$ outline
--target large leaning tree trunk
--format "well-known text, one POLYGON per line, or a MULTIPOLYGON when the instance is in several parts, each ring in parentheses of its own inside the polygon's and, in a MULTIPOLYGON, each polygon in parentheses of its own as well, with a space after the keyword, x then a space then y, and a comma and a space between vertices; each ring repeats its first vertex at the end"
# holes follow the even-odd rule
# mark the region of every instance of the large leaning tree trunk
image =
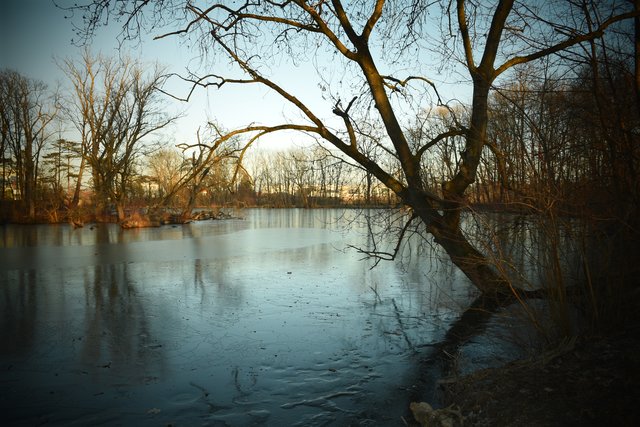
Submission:
MULTIPOLYGON (((330 144, 393 191, 425 226, 427 230, 476 287, 485 295, 509 295, 514 291, 509 282, 465 235, 461 223, 461 214, 468 205, 466 198, 469 187, 474 183, 487 137, 489 93, 496 79, 512 67, 552 55, 603 35, 611 25, 635 17, 633 8, 613 2, 602 11, 607 17, 596 29, 579 28, 580 19, 574 19, 577 27, 567 27, 567 14, 591 13, 597 2, 559 2, 554 10, 512 0, 502 0, 485 6, 480 2, 460 0, 428 2, 421 0, 394 2, 364 0, 217 1, 193 3, 189 1, 167 0, 128 2, 105 2, 95 0, 81 8, 89 37, 107 14, 119 16, 126 25, 122 33, 124 37, 141 35, 141 22, 148 22, 156 32, 160 24, 171 23, 169 31, 155 38, 185 35, 198 38, 202 50, 212 58, 228 57, 235 71, 211 69, 208 75, 183 78, 197 87, 262 86, 279 96, 290 117, 300 117, 300 121, 271 124, 254 124, 229 132, 233 136, 244 136, 246 148, 263 136, 281 131, 298 131, 330 144), (433 80, 422 74, 426 65, 416 51, 424 44, 432 47, 425 52, 439 51, 451 70, 463 63, 463 72, 472 84, 472 103, 468 121, 453 120, 454 126, 426 141, 410 143, 407 137, 407 117, 414 117, 429 104, 454 111, 442 98, 433 80), (446 138, 465 137, 464 149, 452 177, 438 188, 428 185, 424 175, 426 159, 446 138), (289 71, 306 59, 316 64, 327 62, 331 65, 317 65, 318 82, 328 94, 319 95, 330 105, 312 106, 306 92, 294 93, 277 70, 287 66, 289 71), (379 146, 394 159, 393 167, 368 154, 364 147, 366 138, 361 125, 372 121, 387 134, 379 146), (440 35, 428 21, 429 13, 441 16, 440 35), (342 76, 333 88, 326 69, 342 76), (420 97, 420 102, 403 102, 411 97, 420 97), (137 19, 143 10, 150 13, 137 19), (352 99, 344 105, 340 99, 352 99)), ((246 122, 255 123, 259 118, 249 117, 246 122)))

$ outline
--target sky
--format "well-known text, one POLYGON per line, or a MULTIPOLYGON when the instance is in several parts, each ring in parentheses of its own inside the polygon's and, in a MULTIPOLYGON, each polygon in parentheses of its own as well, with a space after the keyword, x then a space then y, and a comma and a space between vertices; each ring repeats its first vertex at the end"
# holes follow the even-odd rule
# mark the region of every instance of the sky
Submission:
MULTIPOLYGON (((72 23, 64 16, 69 13, 55 7, 52 0, 3 0, 0 5, 0 69, 8 68, 13 69, 30 78, 41 80, 53 88, 58 84, 67 85, 65 76, 55 63, 54 59, 77 58, 83 49, 73 44, 74 33, 72 23)), ((189 103, 177 102, 168 98, 171 111, 183 111, 185 115, 163 138, 173 145, 194 142, 198 128, 203 128, 208 120, 214 120, 228 130, 252 123, 279 124, 288 121, 300 122, 299 115, 283 108, 283 102, 265 89, 229 87, 225 86, 220 90, 198 90, 189 103)), ((177 36, 154 41, 150 34, 144 34, 139 44, 125 44, 120 52, 146 62, 158 61, 171 72, 184 73, 198 52, 181 44, 177 36)), ((319 114, 335 119, 331 112, 333 106, 330 101, 322 100, 322 93, 315 83, 309 84, 305 76, 314 71, 311 63, 300 63, 297 68, 288 67, 277 75, 280 81, 319 114)), ((99 30, 91 45, 91 52, 118 56, 117 35, 120 29, 118 23, 99 30)), ((266 146, 286 146, 297 143, 301 138, 292 134, 281 134, 268 137, 266 146)), ((177 96, 186 96, 187 88, 173 80, 167 88, 177 96)), ((75 0, 59 0, 59 3, 71 3, 75 0)), ((326 58, 315 58, 319 62, 331 60, 326 58)), ((70 139, 74 136, 64 136, 70 139)))
MULTIPOLYGON (((72 22, 64 16, 69 13, 56 8, 51 0, 3 0, 0 7, 0 69, 13 69, 30 78, 44 81, 51 89, 58 84, 67 85, 65 74, 55 63, 55 59, 78 58, 83 48, 73 44, 74 35, 72 22)), ((283 122, 282 106, 264 89, 255 90, 255 86, 249 90, 233 88, 198 90, 187 104, 167 98, 169 110, 183 112, 184 116, 170 130, 165 138, 176 144, 193 142, 198 128, 204 128, 208 120, 214 120, 229 130, 258 120, 270 123, 283 122)), ((117 35, 120 27, 114 25, 99 30, 91 45, 91 52, 115 56, 122 53, 149 63, 157 61, 171 72, 184 73, 187 65, 192 64, 198 52, 187 48, 175 37, 153 41, 151 35, 144 35, 141 43, 124 45, 122 52, 118 51, 117 35)), ((178 84, 178 79, 169 82, 168 90, 177 96, 187 96, 187 86, 178 84)), ((292 71, 292 76, 287 78, 292 86, 301 85, 295 74, 304 74, 304 68, 292 71)), ((292 135, 278 137, 285 145, 291 143, 292 135)), ((277 137, 271 137, 273 144, 280 145, 277 137)))

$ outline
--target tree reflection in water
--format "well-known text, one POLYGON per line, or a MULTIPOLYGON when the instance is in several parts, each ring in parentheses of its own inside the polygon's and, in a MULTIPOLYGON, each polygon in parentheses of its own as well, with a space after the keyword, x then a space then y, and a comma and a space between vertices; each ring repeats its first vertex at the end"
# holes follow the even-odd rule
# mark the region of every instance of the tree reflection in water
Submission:
POLYGON ((117 375, 127 382, 144 382, 157 377, 164 369, 162 345, 153 335, 145 311, 144 300, 137 295, 134 281, 129 277, 128 264, 118 264, 98 265, 86 268, 84 272, 85 300, 85 311, 83 324, 85 329, 81 355, 82 364, 101 367, 110 371, 94 371, 95 376, 103 372, 110 376, 117 375))
POLYGON ((33 345, 38 317, 38 292, 36 282, 36 273, 33 269, 26 271, 15 271, 8 273, 12 276, 8 283, 0 283, 2 285, 0 301, 0 343, 3 348, 2 353, 19 357, 28 353, 33 345))

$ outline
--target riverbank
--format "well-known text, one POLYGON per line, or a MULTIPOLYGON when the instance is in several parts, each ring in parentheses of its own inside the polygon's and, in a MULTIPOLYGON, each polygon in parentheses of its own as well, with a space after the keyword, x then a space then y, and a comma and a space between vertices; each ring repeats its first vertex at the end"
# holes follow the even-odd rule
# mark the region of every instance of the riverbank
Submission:
POLYGON ((444 403, 462 416, 462 425, 477 426, 603 426, 608 425, 625 426, 640 425, 640 414, 637 408, 640 397, 638 382, 640 378, 640 325, 635 325, 606 336, 588 336, 566 341, 561 345, 530 360, 515 361, 498 368, 484 369, 467 376, 443 381, 442 386, 444 403))

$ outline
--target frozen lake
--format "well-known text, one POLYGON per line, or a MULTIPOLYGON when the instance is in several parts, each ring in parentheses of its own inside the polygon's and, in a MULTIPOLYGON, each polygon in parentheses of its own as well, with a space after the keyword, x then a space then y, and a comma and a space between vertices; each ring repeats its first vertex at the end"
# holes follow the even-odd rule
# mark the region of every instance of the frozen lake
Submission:
POLYGON ((473 290, 455 268, 417 255, 402 262, 381 262, 376 268, 348 245, 364 247, 371 245, 357 211, 329 210, 248 210, 241 211, 245 219, 202 222, 157 228, 124 230, 111 223, 73 229, 67 225, 3 226, 0 237, 0 408, 5 425, 202 425, 227 426, 266 425, 401 425, 419 378, 420 361, 472 299, 473 290))

